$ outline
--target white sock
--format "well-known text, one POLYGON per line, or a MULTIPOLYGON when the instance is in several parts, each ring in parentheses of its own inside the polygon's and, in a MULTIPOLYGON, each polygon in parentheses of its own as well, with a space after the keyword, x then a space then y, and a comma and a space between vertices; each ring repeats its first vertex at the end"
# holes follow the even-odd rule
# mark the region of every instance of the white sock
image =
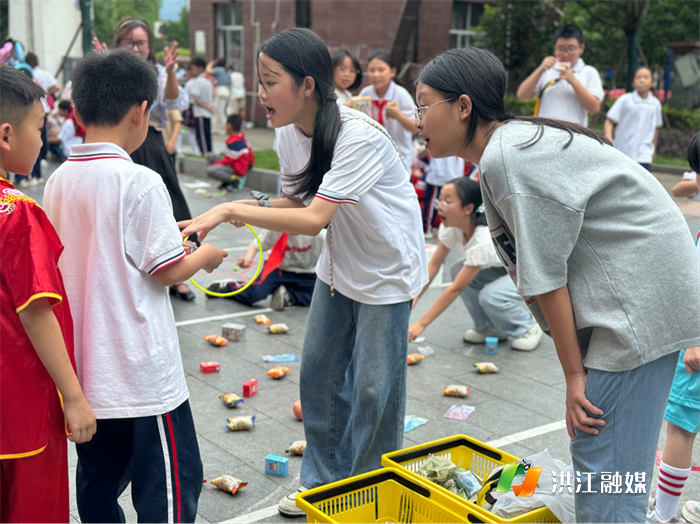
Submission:
POLYGON ((691 468, 676 468, 668 465, 661 461, 657 488, 656 509, 656 513, 660 520, 667 521, 677 513, 680 496, 683 488, 688 478, 691 468))

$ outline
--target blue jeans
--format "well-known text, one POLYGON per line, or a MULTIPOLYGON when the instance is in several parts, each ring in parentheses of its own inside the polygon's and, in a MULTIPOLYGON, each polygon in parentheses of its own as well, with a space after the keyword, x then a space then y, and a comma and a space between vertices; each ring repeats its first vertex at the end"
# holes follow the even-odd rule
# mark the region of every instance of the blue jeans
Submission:
MULTIPOLYGON (((460 295, 466 306, 475 324, 475 330, 480 333, 487 333, 491 327, 495 327, 500 332, 517 338, 533 327, 536 321, 530 312, 522 307, 522 297, 518 295, 512 280, 503 267, 493 267, 481 270, 460 295)), ((463 262, 459 261, 452 267, 451 272, 453 281, 463 266, 463 262)))
MULTIPOLYGON (((282 285, 286 287, 291 301, 291 305, 308 307, 311 303, 315 283, 317 279, 315 273, 297 273, 276 269, 268 274, 264 281, 255 283, 240 293, 227 298, 229 298, 246 305, 251 306, 255 303, 266 298, 282 285)), ((225 293, 231 292, 238 288, 232 283, 230 283, 221 291, 225 293)))
POLYGON ((654 466, 654 460, 665 408, 671 386, 678 357, 678 351, 636 368, 621 372, 611 372, 589 369, 586 384, 586 398, 605 413, 601 416, 607 424, 602 427, 598 426, 599 435, 592 435, 576 430, 576 437, 570 446, 575 473, 580 475, 582 483, 581 492, 575 494, 576 521, 590 523, 644 522, 654 466), (619 474, 621 478, 620 493, 602 492, 601 473, 619 474), (627 493, 626 473, 644 475, 645 493, 627 493), (597 492, 586 494, 588 476, 583 473, 592 473, 590 491, 597 492))
POLYGON ((301 361, 300 388, 307 448, 303 457, 300 482, 303 487, 312 488, 366 472, 380 467, 381 455, 400 448, 402 444, 406 397, 406 361, 408 349, 408 332, 411 302, 383 305, 370 305, 356 302, 335 291, 335 297, 330 297, 330 287, 317 278, 309 314, 301 361))

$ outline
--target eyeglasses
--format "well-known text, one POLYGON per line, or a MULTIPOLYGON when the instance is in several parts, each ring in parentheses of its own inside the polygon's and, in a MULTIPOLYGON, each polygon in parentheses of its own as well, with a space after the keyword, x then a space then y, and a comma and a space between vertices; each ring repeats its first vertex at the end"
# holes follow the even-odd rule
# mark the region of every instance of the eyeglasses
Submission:
POLYGON ((438 200, 437 203, 437 207, 441 209, 444 209, 450 206, 454 205, 458 205, 461 203, 457 202, 449 203, 443 200, 438 200))
POLYGON ((455 98, 449 98, 451 99, 446 99, 435 103, 428 106, 416 106, 414 110, 415 112, 415 116, 417 125, 422 125, 422 113, 428 109, 434 106, 445 102, 449 102, 455 100, 455 98))
POLYGON ((555 47, 555 52, 564 54, 565 53, 572 53, 580 48, 580 46, 572 46, 568 47, 555 47))
POLYGON ((136 47, 140 49, 148 48, 149 44, 149 40, 140 40, 136 41, 129 39, 122 39, 119 43, 119 47, 127 49, 132 49, 136 47))

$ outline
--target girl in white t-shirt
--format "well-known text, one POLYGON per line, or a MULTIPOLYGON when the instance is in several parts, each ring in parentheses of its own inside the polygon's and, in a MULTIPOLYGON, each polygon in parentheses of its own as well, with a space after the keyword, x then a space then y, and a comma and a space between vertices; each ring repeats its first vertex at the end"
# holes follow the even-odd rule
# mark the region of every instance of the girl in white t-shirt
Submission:
MULTIPOLYGON (((185 235, 200 231, 202 240, 218 224, 229 221, 238 224, 242 222, 275 231, 314 236, 327 226, 326 239, 316 269, 317 277, 308 319, 301 361, 300 390, 307 447, 301 467, 300 481, 303 488, 312 488, 380 467, 381 455, 402 446, 406 391, 406 364, 409 320, 412 301, 428 281, 419 205, 398 152, 385 130, 365 115, 336 103, 331 59, 325 44, 311 30, 296 28, 277 33, 261 46, 258 63, 260 85, 258 95, 278 136, 283 198, 271 201, 271 209, 256 201, 234 202, 220 205, 190 222, 182 223, 185 235)), ((284 516, 302 516, 292 493, 282 500, 278 509, 284 516)))
POLYGON ((362 83, 362 71, 358 59, 345 49, 340 49, 333 57, 332 62, 335 87, 335 92, 340 102, 348 107, 352 107, 352 91, 358 88, 362 83))
MULTIPOLYGON (((420 336, 427 326, 443 313, 458 296, 462 298, 476 326, 463 334, 463 341, 476 344, 485 342, 486 337, 498 337, 500 341, 507 339, 509 334, 515 338, 510 346, 514 349, 533 350, 538 346, 543 334, 531 313, 522 307, 522 298, 517 294, 515 286, 500 260, 493 245, 484 214, 479 184, 466 177, 452 179, 442 187, 438 204, 438 213, 442 219, 438 234, 439 242, 437 250, 428 264, 430 282, 434 278, 451 249, 463 250, 465 257, 452 267, 453 282, 420 319, 409 328, 409 342, 420 336)), ((428 282, 421 293, 413 302, 414 308, 422 294, 430 287, 428 282)))
POLYGON ((414 151, 412 146, 413 136, 418 132, 414 117, 415 105, 411 96, 406 89, 396 84, 393 79, 396 75, 396 69, 393 65, 391 56, 384 51, 377 51, 369 57, 367 72, 371 85, 362 89, 358 96, 372 98, 371 114, 372 118, 385 127, 398 148, 407 171, 410 171, 413 160, 414 151))

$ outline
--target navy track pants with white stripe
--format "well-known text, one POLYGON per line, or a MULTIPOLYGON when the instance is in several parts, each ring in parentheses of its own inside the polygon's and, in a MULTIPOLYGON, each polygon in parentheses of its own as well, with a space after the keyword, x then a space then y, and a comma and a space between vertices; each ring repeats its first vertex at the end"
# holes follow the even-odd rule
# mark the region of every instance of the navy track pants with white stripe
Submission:
POLYGON ((108 523, 125 522, 125 516, 117 500, 131 481, 132 500, 138 515, 138 522, 165 523, 194 522, 203 480, 203 470, 189 401, 185 401, 176 409, 163 415, 137 418, 115 419, 102 419, 97 421, 97 431, 90 442, 77 445, 78 459, 76 478, 77 504, 82 523, 108 523))

